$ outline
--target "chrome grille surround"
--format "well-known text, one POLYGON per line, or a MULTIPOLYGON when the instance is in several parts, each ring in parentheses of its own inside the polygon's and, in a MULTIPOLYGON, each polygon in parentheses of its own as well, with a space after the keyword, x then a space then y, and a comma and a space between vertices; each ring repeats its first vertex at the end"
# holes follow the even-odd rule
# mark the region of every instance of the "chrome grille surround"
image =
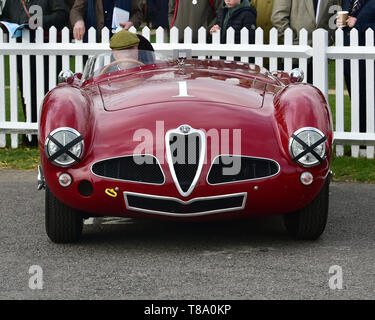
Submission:
POLYGON ((146 213, 175 217, 192 217, 208 215, 212 214, 243 210, 245 208, 247 197, 247 192, 206 197, 193 198, 193 199, 186 201, 182 200, 178 198, 171 197, 137 193, 133 192, 124 191, 124 197, 127 210, 146 213), (203 204, 207 201, 213 201, 224 200, 228 201, 231 199, 242 197, 240 205, 231 207, 223 208, 219 208, 215 209, 191 213, 178 213, 137 207, 131 204, 131 199, 128 198, 132 197, 138 197, 141 199, 149 199, 157 201, 167 201, 175 203, 177 205, 188 206, 195 203, 199 203, 203 204))
POLYGON ((187 197, 191 194, 195 187, 201 174, 204 162, 206 151, 206 138, 205 133, 201 130, 194 129, 190 126, 186 124, 180 126, 176 129, 170 130, 166 133, 165 140, 166 153, 167 155, 167 160, 172 177, 173 180, 178 191, 183 197, 187 197), (172 135, 178 135, 187 136, 193 134, 199 135, 200 139, 199 159, 195 175, 189 187, 186 191, 183 190, 178 179, 174 165, 170 142, 172 135))

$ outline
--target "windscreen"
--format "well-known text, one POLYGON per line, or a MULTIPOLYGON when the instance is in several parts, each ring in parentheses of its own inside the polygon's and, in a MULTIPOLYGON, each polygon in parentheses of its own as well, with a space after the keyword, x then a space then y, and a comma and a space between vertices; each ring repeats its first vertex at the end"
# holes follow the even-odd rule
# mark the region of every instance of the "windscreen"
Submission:
POLYGON ((108 53, 90 57, 87 62, 83 73, 82 82, 86 81, 94 77, 119 71, 125 71, 143 66, 168 62, 173 60, 169 57, 152 51, 133 49, 118 50, 114 50, 108 53))

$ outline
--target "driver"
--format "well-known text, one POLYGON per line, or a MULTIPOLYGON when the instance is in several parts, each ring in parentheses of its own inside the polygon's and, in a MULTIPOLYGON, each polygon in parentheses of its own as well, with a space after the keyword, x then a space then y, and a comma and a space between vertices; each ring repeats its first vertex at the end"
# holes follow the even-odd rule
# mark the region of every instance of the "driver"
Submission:
POLYGON ((132 33, 126 30, 121 30, 112 36, 110 40, 110 47, 112 50, 112 54, 114 61, 119 61, 123 59, 127 59, 130 61, 120 61, 116 67, 116 70, 109 70, 111 71, 115 71, 123 69, 132 68, 138 66, 140 62, 146 65, 149 64, 154 63, 154 50, 151 44, 147 39, 140 35, 132 33))
POLYGON ((126 30, 122 30, 113 35, 110 40, 110 48, 112 49, 112 53, 114 60, 130 59, 128 62, 121 62, 117 65, 118 69, 125 69, 134 67, 139 66, 130 60, 138 61, 138 47, 140 40, 137 35, 130 32, 126 30))

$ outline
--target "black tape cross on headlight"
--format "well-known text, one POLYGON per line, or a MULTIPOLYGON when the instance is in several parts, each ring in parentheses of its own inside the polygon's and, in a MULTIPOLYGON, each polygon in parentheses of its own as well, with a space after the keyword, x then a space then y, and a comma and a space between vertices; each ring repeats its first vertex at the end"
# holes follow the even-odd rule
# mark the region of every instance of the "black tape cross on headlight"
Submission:
POLYGON ((76 161, 79 162, 80 160, 82 160, 68 150, 72 148, 72 147, 79 143, 83 140, 83 136, 79 136, 64 146, 56 140, 53 136, 49 135, 47 138, 49 139, 59 147, 60 149, 55 153, 48 158, 48 160, 52 162, 65 153, 76 161))
POLYGON ((295 135, 293 133, 292 138, 293 138, 299 143, 300 143, 305 150, 302 152, 297 156, 292 159, 293 162, 297 161, 304 156, 309 153, 310 153, 321 163, 323 162, 323 158, 313 150, 322 143, 324 143, 327 139, 327 137, 324 137, 319 140, 315 143, 310 146, 308 145, 302 140, 295 135))

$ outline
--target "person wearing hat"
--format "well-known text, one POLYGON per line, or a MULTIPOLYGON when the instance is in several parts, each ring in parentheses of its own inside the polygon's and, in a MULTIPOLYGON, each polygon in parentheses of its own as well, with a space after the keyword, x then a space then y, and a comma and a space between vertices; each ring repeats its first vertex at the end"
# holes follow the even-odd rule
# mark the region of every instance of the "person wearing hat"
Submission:
POLYGON ((137 34, 132 33, 126 30, 121 30, 112 36, 110 40, 110 46, 114 60, 108 67, 105 71, 106 73, 131 68, 142 65, 152 63, 153 61, 153 53, 154 49, 148 40, 142 36, 137 34))
MULTIPOLYGON (((136 34, 134 34, 126 30, 122 30, 112 36, 110 40, 110 48, 112 49, 112 53, 115 60, 129 59, 138 61, 138 46, 140 41, 136 34)), ((122 69, 132 67, 133 63, 125 63, 127 64, 121 63, 122 69)))

